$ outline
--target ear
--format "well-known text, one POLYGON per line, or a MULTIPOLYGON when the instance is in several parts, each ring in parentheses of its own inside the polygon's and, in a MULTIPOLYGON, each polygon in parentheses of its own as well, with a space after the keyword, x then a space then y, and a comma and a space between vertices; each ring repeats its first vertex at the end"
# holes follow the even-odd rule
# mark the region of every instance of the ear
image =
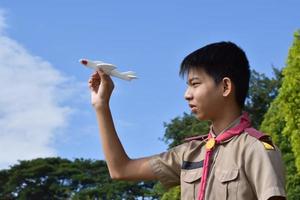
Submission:
POLYGON ((226 77, 224 77, 222 81, 223 97, 228 97, 232 92, 233 94, 233 84, 230 78, 226 77))

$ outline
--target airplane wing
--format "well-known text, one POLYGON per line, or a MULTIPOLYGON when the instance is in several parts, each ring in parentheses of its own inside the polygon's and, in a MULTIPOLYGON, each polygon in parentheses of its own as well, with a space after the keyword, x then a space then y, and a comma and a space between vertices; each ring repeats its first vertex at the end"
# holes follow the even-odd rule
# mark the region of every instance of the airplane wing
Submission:
POLYGON ((125 80, 129 81, 133 79, 137 79, 137 77, 135 73, 135 72, 130 71, 126 72, 120 72, 116 70, 112 70, 110 74, 113 76, 120 78, 124 80, 125 80))
POLYGON ((114 65, 106 63, 99 63, 101 64, 97 64, 97 68, 99 68, 105 72, 105 73, 109 73, 113 70, 117 68, 114 66, 114 65))

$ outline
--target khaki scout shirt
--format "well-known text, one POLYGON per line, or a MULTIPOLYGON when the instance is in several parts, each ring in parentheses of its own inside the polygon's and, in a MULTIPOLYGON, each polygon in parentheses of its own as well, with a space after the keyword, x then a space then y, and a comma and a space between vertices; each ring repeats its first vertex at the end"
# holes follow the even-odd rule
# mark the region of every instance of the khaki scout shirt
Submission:
MULTIPOLYGON (((266 148, 261 141, 244 132, 241 135, 235 136, 223 142, 215 147, 210 165, 205 194, 205 200, 218 200, 222 199, 247 200, 266 200, 273 196, 285 196, 284 185, 284 175, 282 161, 280 152, 277 147, 270 149, 266 148)), ((165 187, 169 188, 176 185, 181 185, 181 200, 192 200, 197 199, 200 182, 202 174, 203 163, 205 155, 205 141, 193 140, 168 150, 170 151, 152 157, 150 161, 151 168, 158 177, 160 181, 165 187)))

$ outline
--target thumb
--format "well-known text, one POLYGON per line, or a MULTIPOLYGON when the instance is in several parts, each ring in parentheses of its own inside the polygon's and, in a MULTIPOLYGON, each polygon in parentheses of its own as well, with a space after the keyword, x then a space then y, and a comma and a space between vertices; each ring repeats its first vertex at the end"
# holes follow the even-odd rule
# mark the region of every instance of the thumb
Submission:
POLYGON ((103 70, 99 69, 101 70, 97 70, 97 72, 100 77, 101 81, 106 82, 110 82, 111 80, 110 76, 106 74, 103 70))
POLYGON ((100 69, 96 71, 101 79, 102 80, 106 78, 105 76, 106 74, 100 69))

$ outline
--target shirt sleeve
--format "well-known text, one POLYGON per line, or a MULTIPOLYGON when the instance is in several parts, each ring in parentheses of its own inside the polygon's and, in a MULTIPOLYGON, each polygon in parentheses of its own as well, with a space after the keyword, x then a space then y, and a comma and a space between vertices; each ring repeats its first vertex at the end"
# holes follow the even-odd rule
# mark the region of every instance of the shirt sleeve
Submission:
POLYGON ((284 186, 285 187, 283 163, 279 149, 276 147, 273 149, 266 149, 261 141, 257 140, 249 147, 249 151, 246 151, 245 158, 246 159, 245 166, 245 173, 246 173, 250 183, 259 200, 266 200, 274 196, 279 196, 286 197, 284 186))
POLYGON ((183 144, 169 150, 169 151, 153 156, 150 160, 150 164, 151 168, 158 178, 158 179, 162 184, 167 189, 180 184, 180 174, 182 162, 182 155, 185 148, 185 144, 183 144))

